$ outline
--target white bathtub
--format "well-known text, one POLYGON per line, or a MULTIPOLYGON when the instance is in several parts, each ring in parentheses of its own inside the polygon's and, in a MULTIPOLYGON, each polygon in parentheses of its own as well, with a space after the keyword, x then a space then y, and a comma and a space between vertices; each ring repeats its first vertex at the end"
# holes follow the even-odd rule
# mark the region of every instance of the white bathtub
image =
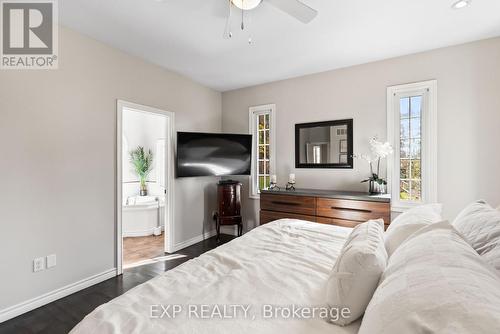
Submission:
POLYGON ((153 235, 156 229, 160 226, 163 230, 165 217, 165 210, 164 201, 158 201, 156 197, 148 196, 129 197, 122 207, 122 233, 123 237, 136 237, 153 235))

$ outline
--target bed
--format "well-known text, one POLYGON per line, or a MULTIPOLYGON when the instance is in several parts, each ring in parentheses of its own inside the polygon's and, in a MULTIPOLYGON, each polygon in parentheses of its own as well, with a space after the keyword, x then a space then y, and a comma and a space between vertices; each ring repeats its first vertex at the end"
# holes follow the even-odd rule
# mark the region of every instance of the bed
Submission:
POLYGON ((358 333, 360 321, 344 327, 336 326, 317 316, 288 314, 298 307, 320 308, 325 306, 324 294, 327 278, 344 243, 351 232, 351 228, 320 224, 297 220, 284 219, 261 226, 234 240, 183 264, 129 291, 123 295, 97 308, 72 330, 71 334, 90 333, 233 333, 358 333))
POLYGON ((441 204, 430 204, 412 208, 395 218, 385 233, 382 220, 371 220, 351 228, 287 219, 271 222, 147 282, 95 310, 73 329, 72 333, 302 333, 392 334, 407 333, 500 333, 500 250, 500 212, 483 201, 477 201, 464 208, 452 223, 441 219, 441 204), (348 308, 352 316, 326 320, 324 315, 310 316, 317 309, 334 309, 338 306, 348 308))

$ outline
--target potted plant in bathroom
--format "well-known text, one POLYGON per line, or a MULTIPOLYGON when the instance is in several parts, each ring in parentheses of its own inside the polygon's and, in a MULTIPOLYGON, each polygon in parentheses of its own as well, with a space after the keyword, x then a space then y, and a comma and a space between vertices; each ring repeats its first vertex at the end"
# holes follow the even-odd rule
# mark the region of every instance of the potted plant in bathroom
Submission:
POLYGON ((385 194, 387 191, 387 181, 380 176, 380 164, 381 160, 393 153, 393 148, 388 142, 384 142, 378 141, 377 137, 372 137, 369 142, 371 149, 373 155, 367 155, 363 154, 355 157, 358 157, 368 162, 370 167, 370 177, 360 182, 363 183, 369 182, 369 194, 385 194), (373 168, 373 163, 377 163, 376 172, 373 168))
POLYGON ((145 151, 143 147, 139 146, 138 145, 137 149, 130 151, 130 161, 133 166, 135 173, 138 175, 140 183, 140 196, 147 196, 147 186, 146 182, 149 174, 152 169, 153 157, 151 150, 145 151))

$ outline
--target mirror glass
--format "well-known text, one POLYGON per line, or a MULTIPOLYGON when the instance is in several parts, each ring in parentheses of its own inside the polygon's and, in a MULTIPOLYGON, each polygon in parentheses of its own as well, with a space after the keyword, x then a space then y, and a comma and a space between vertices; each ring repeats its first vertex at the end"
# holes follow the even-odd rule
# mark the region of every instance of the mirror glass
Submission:
POLYGON ((329 122, 298 124, 296 126, 296 167, 301 168, 312 168, 316 167, 331 168, 349 168, 352 164, 352 134, 352 130, 350 122, 346 121, 333 121, 329 122))

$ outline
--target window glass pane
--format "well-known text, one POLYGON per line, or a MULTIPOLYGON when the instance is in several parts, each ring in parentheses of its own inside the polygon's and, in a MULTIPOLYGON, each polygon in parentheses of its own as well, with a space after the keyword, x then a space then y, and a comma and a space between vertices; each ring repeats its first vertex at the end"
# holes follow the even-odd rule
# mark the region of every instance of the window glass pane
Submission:
POLYGON ((411 108, 411 112, 410 117, 416 117, 420 118, 421 114, 421 108, 422 100, 422 96, 414 96, 412 97, 411 98, 411 105, 410 103, 411 108))
POLYGON ((401 159, 410 157, 410 147, 409 140, 401 140, 400 145, 400 157, 401 159))
POLYGON ((256 139, 257 144, 254 158, 256 162, 252 172, 254 185, 251 188, 255 195, 259 193, 263 189, 269 187, 270 181, 270 151, 270 120, 271 116, 270 113, 262 113, 260 114, 253 114, 253 120, 256 127, 253 134, 256 139))
POLYGON ((420 138, 421 136, 421 119, 419 118, 411 118, 410 123, 410 134, 411 138, 420 138))
POLYGON ((265 122, 265 115, 259 115, 258 118, 258 128, 259 130, 263 130, 265 126, 264 124, 265 122))
POLYGON ((421 120, 422 111, 423 95, 417 95, 399 99, 400 107, 400 149, 399 153, 400 183, 399 195, 401 201, 421 201, 422 186, 421 179, 422 174, 421 167, 422 141, 421 143, 422 127, 422 118, 421 120))
POLYGON ((419 139, 414 139, 410 140, 410 157, 413 159, 420 159, 421 157, 421 140, 419 139))
POLYGON ((400 138, 403 139, 409 139, 410 137, 410 120, 408 119, 401 119, 400 126, 400 138))
POLYGON ((407 97, 405 98, 401 98, 400 101, 400 117, 403 118, 408 118, 410 114, 409 103, 409 98, 407 97))
POLYGON ((400 162, 400 179, 409 179, 410 177, 410 160, 406 159, 402 159, 400 162))
POLYGON ((401 180, 400 183, 400 199, 403 200, 409 200, 410 198, 410 188, 409 181, 405 180, 401 180))
POLYGON ((411 183, 411 200, 414 201, 420 201, 421 199, 421 183, 420 181, 412 180, 411 183))
POLYGON ((412 160, 411 163, 411 175, 405 178, 417 179, 421 179, 421 160, 412 160))
POLYGON ((263 176, 259 176, 259 189, 261 190, 265 188, 265 177, 263 176))

